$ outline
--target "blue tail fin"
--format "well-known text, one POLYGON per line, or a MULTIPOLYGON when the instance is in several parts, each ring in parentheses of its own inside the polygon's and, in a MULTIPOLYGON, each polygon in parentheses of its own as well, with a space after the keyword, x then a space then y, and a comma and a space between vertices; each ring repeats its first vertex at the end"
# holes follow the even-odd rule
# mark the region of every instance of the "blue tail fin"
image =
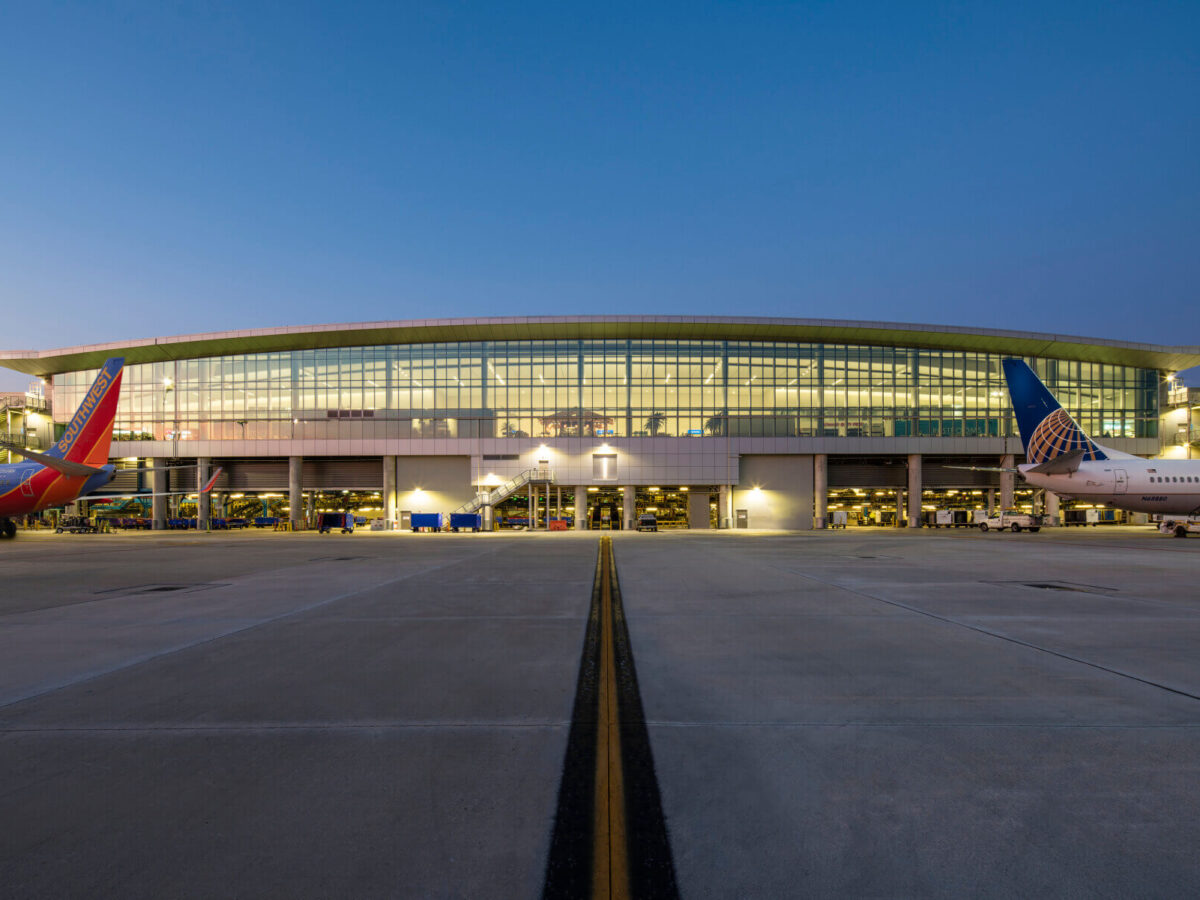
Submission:
POLYGON ((1074 450, 1084 449, 1084 460, 1103 460, 1108 458, 1061 406, 1030 367, 1022 359, 1006 358, 1001 362, 1028 463, 1042 463, 1074 450))

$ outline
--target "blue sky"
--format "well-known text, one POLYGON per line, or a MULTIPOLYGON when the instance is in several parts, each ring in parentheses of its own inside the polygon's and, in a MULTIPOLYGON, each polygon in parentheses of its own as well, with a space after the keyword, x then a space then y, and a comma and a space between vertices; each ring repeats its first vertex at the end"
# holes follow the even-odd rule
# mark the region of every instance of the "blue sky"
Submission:
MULTIPOLYGON (((305 323, 458 315, 630 313, 818 316, 1028 329, 1163 343, 1200 344, 1200 4, 1192 3, 721 3, 603 4, 12 3, 0 13, 0 308, 5 311, 4 348, 41 348, 164 334, 305 323)), ((25 377, 0 371, 0 387, 21 386, 25 377)))

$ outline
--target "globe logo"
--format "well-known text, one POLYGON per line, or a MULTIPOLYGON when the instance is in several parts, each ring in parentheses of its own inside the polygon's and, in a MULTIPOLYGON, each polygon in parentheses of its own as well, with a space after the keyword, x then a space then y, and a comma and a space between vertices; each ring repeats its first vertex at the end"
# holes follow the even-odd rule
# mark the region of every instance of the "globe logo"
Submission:
POLYGON ((1059 408, 1042 420, 1035 429, 1030 439, 1027 449, 1027 460, 1033 463, 1042 463, 1075 449, 1083 448, 1087 450, 1086 458, 1094 458, 1094 450, 1090 442, 1079 427, 1065 410, 1059 408))

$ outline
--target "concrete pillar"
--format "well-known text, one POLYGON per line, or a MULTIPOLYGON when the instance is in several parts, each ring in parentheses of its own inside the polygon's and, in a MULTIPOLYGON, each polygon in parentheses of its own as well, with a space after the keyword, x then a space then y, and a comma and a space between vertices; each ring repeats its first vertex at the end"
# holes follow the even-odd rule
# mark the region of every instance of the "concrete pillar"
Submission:
POLYGON ((710 494, 706 491, 691 491, 688 495, 688 529, 707 529, 711 528, 710 494))
POLYGON ((631 529, 636 527, 636 487, 631 484, 625 487, 623 498, 623 518, 622 529, 631 529))
POLYGON ((302 489, 303 473, 303 458, 299 456, 289 457, 288 477, 289 481, 289 518, 293 530, 302 530, 304 526, 304 506, 305 500, 302 489))
POLYGON ((1055 526, 1060 524, 1060 498, 1055 492, 1045 491, 1045 506, 1046 524, 1055 526))
POLYGON ((814 474, 814 528, 821 529, 826 528, 828 489, 827 454, 815 454, 813 458, 814 474))
POLYGON ((718 496, 718 528, 733 528, 734 524, 732 521, 732 487, 728 485, 720 485, 718 496))
MULTIPOLYGON (((167 524, 168 498, 164 495, 168 489, 168 473, 164 471, 153 471, 151 475, 152 492, 156 495, 152 497, 152 530, 166 530, 167 524)), ((166 458, 153 458, 149 460, 151 469, 165 467, 168 463, 166 458)))
POLYGON ((995 515, 996 496, 996 492, 994 488, 990 488, 987 492, 987 510, 989 517, 995 515))
POLYGON ((531 530, 536 527, 535 514, 535 508, 536 486, 529 484, 527 491, 527 528, 531 530))
POLYGON ((201 492, 209 477, 210 458, 197 458, 196 463, 197 516, 197 531, 206 531, 210 530, 211 514, 211 495, 201 492))
POLYGON ((919 528, 922 524, 922 498, 923 494, 922 473, 922 454, 908 454, 908 528, 919 528))
POLYGON ((901 527, 904 516, 904 493, 903 489, 898 489, 896 492, 896 516, 895 527, 901 527))
POLYGON ((561 520, 563 515, 562 498, 562 489, 560 484, 556 489, 555 519, 561 520))
POLYGON ((385 518, 389 528, 391 522, 397 518, 397 501, 396 482, 397 476, 395 456, 383 456, 382 463, 383 491, 382 489, 385 518))
MULTIPOLYGON (((1015 475, 1011 472, 1001 472, 1000 477, 1000 505, 1002 510, 1012 508, 1014 504, 1015 475)), ((1005 468, 1011 468, 1015 465, 1014 454, 1006 454, 1001 457, 1000 467, 1005 468)))
POLYGON ((574 490, 574 500, 575 504, 574 519, 574 530, 587 530, 589 524, 587 517, 587 493, 586 486, 577 485, 574 490))

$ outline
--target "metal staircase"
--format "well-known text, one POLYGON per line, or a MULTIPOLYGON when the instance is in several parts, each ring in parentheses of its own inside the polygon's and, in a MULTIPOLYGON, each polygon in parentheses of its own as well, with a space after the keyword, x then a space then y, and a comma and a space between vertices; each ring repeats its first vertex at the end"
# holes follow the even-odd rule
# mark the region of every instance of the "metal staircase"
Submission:
POLYGON ((526 470, 508 481, 490 491, 481 491, 477 493, 475 498, 454 510, 452 514, 474 513, 486 506, 494 506, 499 503, 524 486, 532 483, 539 484, 550 484, 554 482, 554 475, 551 470, 535 468, 526 470))

